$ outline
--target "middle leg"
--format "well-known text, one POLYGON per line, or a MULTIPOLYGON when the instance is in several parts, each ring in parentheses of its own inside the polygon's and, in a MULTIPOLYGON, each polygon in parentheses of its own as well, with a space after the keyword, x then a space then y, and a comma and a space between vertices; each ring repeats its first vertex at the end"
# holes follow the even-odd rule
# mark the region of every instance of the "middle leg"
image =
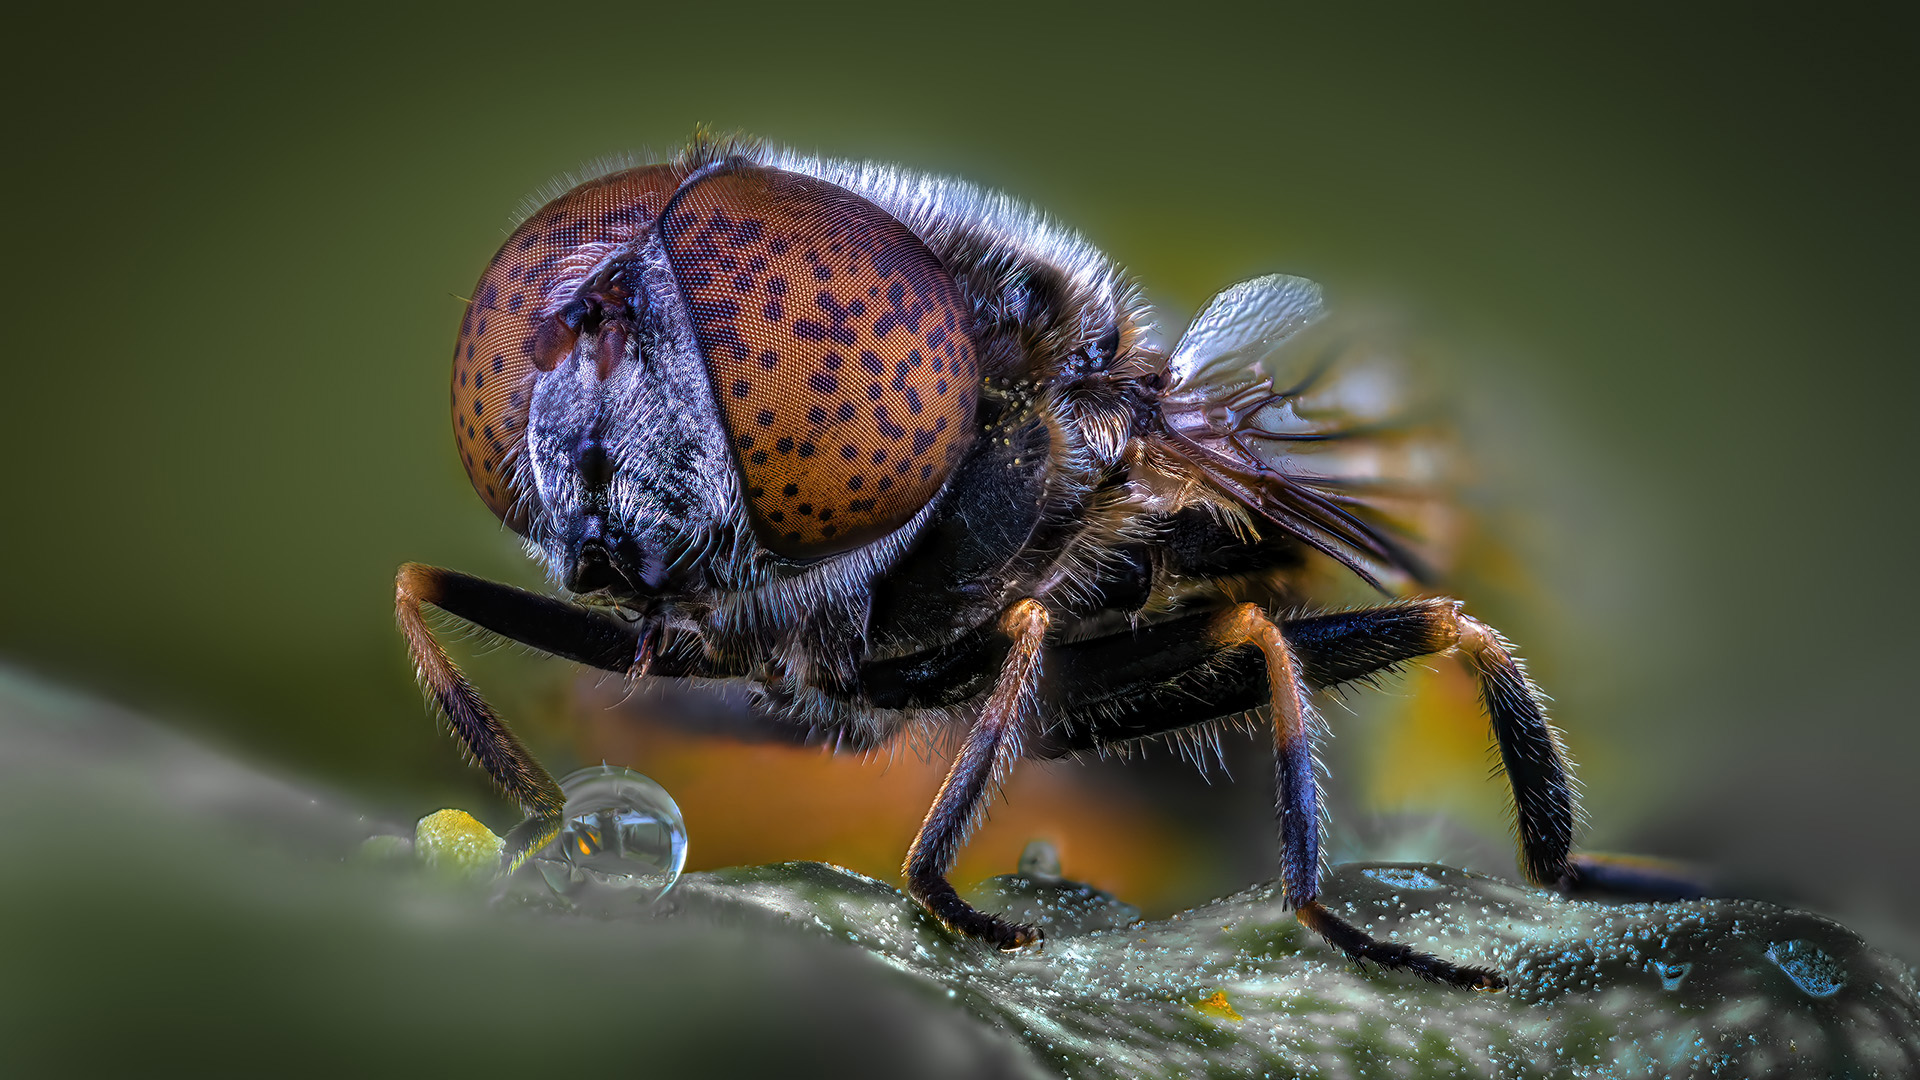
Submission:
POLYGON ((988 796, 1004 779, 1013 762, 1019 758, 1035 712, 1041 652, 1050 618, 1038 600, 1024 599, 1009 607, 1000 618, 998 630, 1012 642, 993 689, 955 758, 907 856, 904 870, 910 893, 947 927, 1007 950, 1030 944, 1040 936, 1034 928, 1011 923, 971 907, 946 878, 967 835, 978 822, 988 796))
POLYGON ((1300 664, 1279 625, 1259 605, 1240 604, 1215 616, 1209 629, 1216 645, 1227 648, 1251 644, 1260 650, 1267 670, 1276 756, 1276 814, 1280 830, 1282 880, 1286 900, 1301 923, 1356 960, 1372 961, 1385 967, 1412 971, 1427 978, 1465 988, 1493 990, 1506 986, 1506 979, 1488 969, 1458 965, 1398 943, 1380 941, 1332 913, 1319 901, 1321 824, 1313 742, 1317 724, 1300 664))

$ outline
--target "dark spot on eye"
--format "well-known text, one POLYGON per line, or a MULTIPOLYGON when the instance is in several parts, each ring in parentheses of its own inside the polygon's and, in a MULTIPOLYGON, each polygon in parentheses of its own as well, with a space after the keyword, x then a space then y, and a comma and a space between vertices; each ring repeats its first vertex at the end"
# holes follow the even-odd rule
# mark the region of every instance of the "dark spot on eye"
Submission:
POLYGON ((812 457, 815 452, 815 445, 810 441, 802 441, 797 448, 798 457, 805 458, 812 457))
MULTIPOLYGON (((484 336, 487 329, 487 320, 483 317, 478 324, 476 331, 476 335, 484 336)), ((471 344, 468 349, 471 350, 471 344)))
POLYGON ((877 375, 883 374, 885 369, 883 361, 872 351, 862 351, 861 356, 861 364, 870 374, 877 375))
POLYGON ((829 280, 833 277, 833 273, 829 266, 823 263, 813 266, 813 275, 815 279, 823 282, 829 280))
MULTIPOLYGON (((838 526, 828 525, 823 527, 822 532, 823 537, 830 538, 836 534, 838 526)), ((825 518, 825 512, 821 517, 825 518)))
POLYGON ((797 495, 798 489, 796 484, 788 483, 782 490, 783 495, 787 497, 793 497, 797 495))
POLYGON ((864 513, 871 512, 875 506, 876 500, 872 498, 858 499, 849 501, 846 508, 848 513, 864 513))
POLYGON ((874 417, 881 433, 890 439, 897 440, 904 439, 907 434, 906 429, 892 422, 889 418, 887 407, 879 406, 874 409, 874 417))
POLYGON ((936 434, 943 432, 948 428, 949 422, 947 416, 942 416, 936 419, 934 430, 936 434))
POLYGON ((830 520, 834 513, 833 508, 823 508, 818 515, 818 519, 823 522, 830 520))
POLYGON ((887 452, 883 449, 876 449, 872 452, 871 459, 872 463, 876 465, 883 464, 887 458, 887 452))
POLYGON ((482 430, 483 434, 490 440, 494 440, 496 437, 493 429, 491 425, 485 425, 482 430))
POLYGON ((841 455, 844 460, 850 461, 856 459, 859 455, 859 450, 857 446, 850 444, 845 444, 841 450, 841 455))
POLYGON ((484 372, 476 370, 473 374, 473 386, 476 391, 483 389, 484 381, 484 372))
POLYGON ((936 394, 943 396, 947 393, 949 387, 946 379, 942 378, 936 382, 936 394))
POLYGON ((754 438, 749 434, 740 435, 737 441, 738 449, 745 450, 751 450, 754 445, 754 438))
POLYGON ((817 341, 825 340, 827 336, 827 328, 816 321, 805 319, 796 319, 793 325, 793 335, 804 340, 817 341))
POLYGON ((864 485, 864 475, 855 475, 847 480, 846 485, 849 490, 857 491, 864 485))
POLYGON ((472 361, 474 354, 474 345, 470 343, 466 346, 465 355, 465 360, 472 361))
POLYGON ((911 472, 913 464, 911 458, 904 458, 897 463, 894 472, 899 475, 905 475, 911 472))
POLYGON ((795 507, 796 512, 804 516, 813 516, 813 507, 811 503, 801 503, 795 507))
POLYGON ((768 279, 767 290, 770 294, 776 297, 783 297, 789 291, 789 284, 785 276, 773 276, 768 279))
POLYGON ((920 480, 925 481, 929 479, 932 469, 932 465, 929 464, 920 466, 920 480))
POLYGON ((767 451, 761 450, 755 450, 750 456, 750 462, 755 465, 764 465, 768 459, 768 455, 767 451))
POLYGON ((877 483, 877 490, 884 493, 890 489, 893 485, 893 478, 890 476, 882 476, 877 483))
POLYGON ((783 318, 784 310, 781 300, 773 299, 767 302, 763 309, 763 316, 767 322, 779 322, 783 318))
POLYGON ((794 440, 790 437, 782 437, 776 444, 775 449, 783 455, 792 452, 794 448, 794 440))
POLYGON ((776 510, 769 513, 769 519, 776 523, 784 521, 784 512, 776 510))
POLYGON ((785 254, 791 247, 790 242, 784 238, 777 237, 769 242, 767 250, 769 254, 776 257, 785 254))
POLYGON ((836 352, 830 351, 824 355, 822 362, 826 369, 830 371, 837 371, 842 365, 844 361, 842 356, 836 352))
POLYGON ((772 411, 763 409, 759 411, 756 417, 757 424, 763 427, 771 427, 776 417, 772 411))
POLYGON ((777 353, 770 351, 763 351, 759 358, 759 361, 762 367, 767 370, 773 370, 778 367, 780 359, 777 353))
POLYGON ((829 372, 817 372, 809 377, 809 385, 816 392, 823 395, 829 395, 837 393, 839 386, 837 378, 829 372))
POLYGON ((488 460, 483 461, 483 468, 487 473, 492 474, 494 470, 494 462, 489 458, 488 460))
POLYGON ((524 295, 516 293, 509 300, 507 307, 508 313, 517 313, 523 305, 524 301, 524 295))
POLYGON ((748 220, 735 226, 729 239, 731 246, 742 247, 757 243, 765 236, 765 222, 756 220, 748 220))
POLYGON ((750 384, 743 380, 737 380, 732 384, 731 391, 732 395, 738 399, 746 399, 751 393, 751 388, 750 384))
POLYGON ((822 426, 827 422, 827 415, 824 409, 818 406, 814 406, 809 409, 807 416, 809 423, 817 427, 822 426))
POLYGON ((732 282, 732 286, 735 291, 744 293, 752 291, 753 285, 753 280, 751 276, 744 273, 734 275, 732 282))
POLYGON ((923 406, 917 393, 912 387, 905 388, 905 394, 910 413, 918 415, 922 410, 923 406))
POLYGON ((463 369, 460 374, 460 385, 463 387, 469 385, 469 379, 467 371, 463 369))
POLYGON ((876 298, 879 294, 879 290, 878 286, 870 286, 867 292, 868 298, 876 298))
POLYGON ((879 384, 870 384, 867 391, 869 399, 873 401, 879 401, 883 399, 885 395, 883 390, 879 384))
POLYGON ((472 410, 475 416, 479 416, 483 414, 483 406, 481 400, 476 397, 473 401, 472 406, 472 410))
POLYGON ((751 486, 748 493, 750 498, 757 500, 764 496, 764 489, 759 486, 751 486))
POLYGON ((912 453, 916 456, 922 454, 930 447, 934 440, 934 434, 924 429, 916 429, 912 442, 913 448, 912 453))

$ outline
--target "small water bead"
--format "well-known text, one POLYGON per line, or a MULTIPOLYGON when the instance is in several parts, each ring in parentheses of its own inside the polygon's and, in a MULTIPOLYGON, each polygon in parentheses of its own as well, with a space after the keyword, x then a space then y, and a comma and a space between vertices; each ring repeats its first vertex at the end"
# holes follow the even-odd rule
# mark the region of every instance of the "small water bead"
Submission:
POLYGON ((1804 992, 1813 997, 1822 998, 1833 996, 1847 983, 1846 973, 1837 961, 1811 941, 1798 939, 1786 942, 1770 944, 1765 955, 1785 973, 1804 992))
POLYGON ((1693 966, 1691 962, 1668 962, 1654 961, 1651 965, 1652 970, 1660 979, 1664 990, 1672 991, 1680 988, 1693 966))
POLYGON ((663 787, 643 774, 621 767, 604 765, 578 770, 560 781, 566 797, 562 830, 533 860, 550 887, 562 897, 577 899, 590 892, 615 893, 648 904, 666 893, 679 878, 686 856, 686 831, 679 807, 663 787))
POLYGON ((1401 888, 1423 890, 1440 888, 1440 883, 1427 874, 1417 869, 1401 867, 1375 867, 1362 870, 1363 874, 1390 886, 1401 888))

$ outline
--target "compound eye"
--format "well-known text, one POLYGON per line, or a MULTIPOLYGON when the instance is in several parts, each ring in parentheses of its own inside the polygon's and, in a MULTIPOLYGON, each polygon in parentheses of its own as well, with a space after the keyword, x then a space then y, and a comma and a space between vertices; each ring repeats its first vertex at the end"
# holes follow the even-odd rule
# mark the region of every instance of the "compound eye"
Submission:
POLYGON ((661 225, 668 255, 685 298, 720 410, 739 459, 755 529, 766 548, 789 558, 813 558, 853 549, 898 529, 930 502, 974 438, 979 371, 966 307, 952 276, 915 233, 870 201, 824 180, 741 163, 696 180, 675 199, 661 225))
POLYGON ((565 306, 604 259, 643 238, 685 174, 675 167, 654 165, 614 174, 581 185, 536 211, 514 232, 483 273, 461 325, 453 364, 452 403, 457 448, 474 488, 498 517, 517 532, 527 533, 533 484, 526 466, 526 431, 534 379, 570 346, 565 306))

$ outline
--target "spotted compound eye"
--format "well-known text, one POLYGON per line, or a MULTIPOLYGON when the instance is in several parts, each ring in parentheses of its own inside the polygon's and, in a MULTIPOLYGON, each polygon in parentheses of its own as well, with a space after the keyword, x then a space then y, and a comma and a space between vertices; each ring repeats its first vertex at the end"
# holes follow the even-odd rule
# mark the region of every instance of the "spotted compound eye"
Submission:
POLYGON ((744 478, 754 527, 769 550, 792 558, 818 557, 856 548, 902 526, 930 501, 972 441, 979 373, 966 306, 949 272, 917 236, 877 205, 829 182, 781 170, 741 164, 699 177, 673 201, 660 227, 744 478))
POLYGON ((453 366, 452 405, 457 448, 475 489, 498 517, 517 532, 526 533, 531 480, 523 467, 525 436, 541 329, 555 326, 551 309, 569 299, 600 261, 650 228, 685 174, 675 167, 654 165, 626 171, 583 184, 538 210, 513 233, 481 277, 460 329, 453 366))

